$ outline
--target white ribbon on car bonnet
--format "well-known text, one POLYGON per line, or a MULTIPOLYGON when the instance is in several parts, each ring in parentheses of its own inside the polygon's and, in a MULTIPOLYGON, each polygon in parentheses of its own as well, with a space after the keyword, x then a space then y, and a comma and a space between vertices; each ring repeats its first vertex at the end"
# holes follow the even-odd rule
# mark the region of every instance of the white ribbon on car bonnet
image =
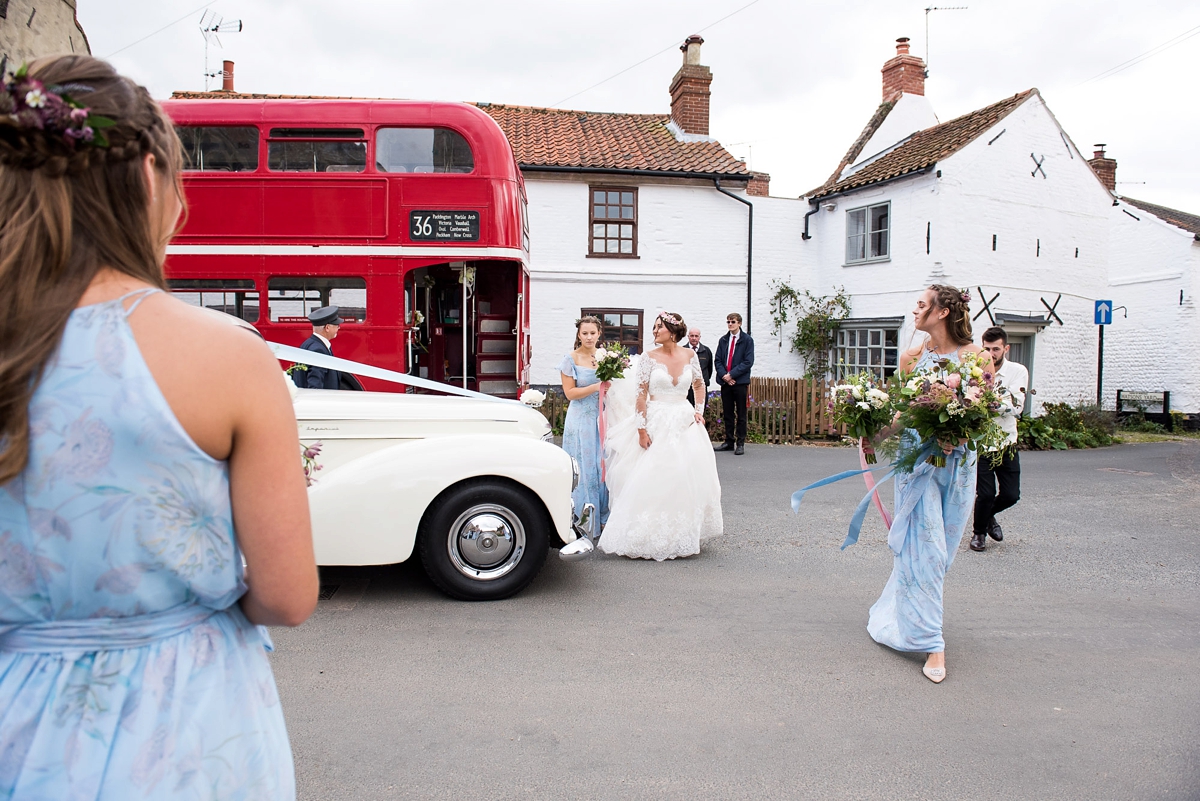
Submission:
POLYGON ((433 381, 340 358, 267 341, 267 345, 280 360, 341 371, 385 381, 448 394, 496 402, 519 403, 519 401, 497 397, 433 381))

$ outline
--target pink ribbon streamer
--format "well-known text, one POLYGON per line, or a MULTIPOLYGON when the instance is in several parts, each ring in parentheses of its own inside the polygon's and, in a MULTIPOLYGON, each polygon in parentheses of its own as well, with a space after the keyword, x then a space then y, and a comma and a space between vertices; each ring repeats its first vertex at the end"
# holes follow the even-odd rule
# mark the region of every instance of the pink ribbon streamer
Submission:
MULTIPOLYGON (((893 519, 886 510, 878 493, 875 493, 873 497, 876 506, 881 515, 887 529, 890 531, 892 525, 893 519)), ((868 492, 874 491, 876 483, 872 472, 864 472, 863 476, 868 492)), ((858 450, 860 465, 863 470, 867 470, 869 467, 860 439, 858 450)))
POLYGON ((598 422, 600 441, 600 456, 602 472, 602 481, 606 481, 606 467, 605 448, 607 424, 606 426, 605 403, 606 389, 602 383, 598 393, 598 422))

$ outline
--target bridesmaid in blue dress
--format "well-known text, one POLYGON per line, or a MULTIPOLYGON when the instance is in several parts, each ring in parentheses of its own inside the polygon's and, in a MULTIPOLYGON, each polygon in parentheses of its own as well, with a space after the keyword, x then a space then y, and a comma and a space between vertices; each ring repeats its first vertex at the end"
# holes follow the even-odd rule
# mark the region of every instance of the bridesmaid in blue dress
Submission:
POLYGON ((581 514, 586 503, 593 503, 598 519, 597 534, 608 518, 608 490, 602 477, 602 451, 599 430, 599 391, 602 384, 596 380, 596 346, 602 332, 601 321, 593 316, 585 316, 577 322, 577 333, 574 351, 563 358, 559 368, 564 395, 570 401, 563 429, 563 449, 577 461, 580 471, 580 480, 572 494, 576 514, 581 514))
MULTIPOLYGON (((947 455, 945 467, 936 468, 923 459, 910 474, 899 474, 896 481, 894 520, 887 539, 895 558, 892 572, 880 598, 871 608, 867 630, 875 641, 899 651, 929 654, 922 672, 932 681, 939 684, 946 677, 945 646, 943 635, 943 581, 956 553, 973 507, 976 476, 976 452, 967 450, 964 442, 938 443, 947 455)), ((916 329, 929 335, 924 345, 904 353, 899 367, 904 374, 927 368, 944 358, 957 362, 965 352, 981 352, 973 343, 969 312, 969 295, 953 287, 934 284, 921 295, 914 313, 916 329)), ((921 447, 915 430, 903 431, 901 448, 921 447)))
MULTIPOLYGON (((63 101, 45 96, 64 91, 115 123, 104 128, 107 142, 65 136, 62 117, 30 127, 27 117, 0 121, 0 283, 23 290, 0 293, 0 800, 295 799, 295 780, 287 733, 267 653, 271 643, 262 625, 299 625, 316 606, 317 578, 294 412, 278 362, 260 339, 205 310, 192 307, 162 292, 164 250, 182 210, 178 181, 181 146, 170 121, 143 89, 90 56, 35 60, 28 70, 50 110, 63 101), (105 158, 89 158, 92 147, 107 147, 105 158)), ((17 78, 17 97, 33 92, 17 78)))

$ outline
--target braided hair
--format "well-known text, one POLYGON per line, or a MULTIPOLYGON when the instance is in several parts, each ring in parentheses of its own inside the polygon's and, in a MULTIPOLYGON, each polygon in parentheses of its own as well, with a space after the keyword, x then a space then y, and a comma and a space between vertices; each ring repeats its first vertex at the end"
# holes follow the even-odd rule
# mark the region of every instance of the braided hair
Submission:
POLYGON ((949 313, 946 319, 947 331, 952 341, 959 346, 970 344, 973 340, 973 334, 969 310, 970 295, 968 291, 946 285, 934 284, 928 288, 935 296, 934 301, 937 308, 947 309, 949 313))
POLYGON ((57 349, 70 314, 98 272, 107 267, 157 287, 165 287, 162 267, 167 242, 151 217, 156 187, 146 180, 145 163, 152 156, 157 186, 182 198, 179 175, 182 164, 181 147, 170 121, 145 88, 118 74, 108 63, 83 54, 38 59, 28 66, 27 76, 46 85, 66 86, 96 114, 109 118, 113 124, 105 129, 106 145, 73 146, 61 133, 26 124, 10 116, 0 115, 0 285, 6 289, 0 296, 0 486, 23 472, 29 455, 29 405, 46 365, 57 349))

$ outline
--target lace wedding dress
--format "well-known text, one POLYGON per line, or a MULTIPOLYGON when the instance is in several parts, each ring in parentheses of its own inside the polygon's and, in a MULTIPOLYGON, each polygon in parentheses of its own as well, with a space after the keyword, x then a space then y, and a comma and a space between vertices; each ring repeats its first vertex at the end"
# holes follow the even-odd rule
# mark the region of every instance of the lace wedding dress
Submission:
POLYGON ((689 369, 676 378, 664 364, 645 353, 632 366, 635 378, 615 381, 606 401, 608 420, 607 475, 610 497, 610 516, 597 546, 603 552, 660 561, 699 553, 701 541, 722 534, 721 492, 712 445, 705 427, 694 420, 697 409, 686 401, 689 388, 701 402, 706 395, 699 361, 693 352, 689 369), (647 449, 640 448, 637 431, 644 427, 652 442, 647 449))

